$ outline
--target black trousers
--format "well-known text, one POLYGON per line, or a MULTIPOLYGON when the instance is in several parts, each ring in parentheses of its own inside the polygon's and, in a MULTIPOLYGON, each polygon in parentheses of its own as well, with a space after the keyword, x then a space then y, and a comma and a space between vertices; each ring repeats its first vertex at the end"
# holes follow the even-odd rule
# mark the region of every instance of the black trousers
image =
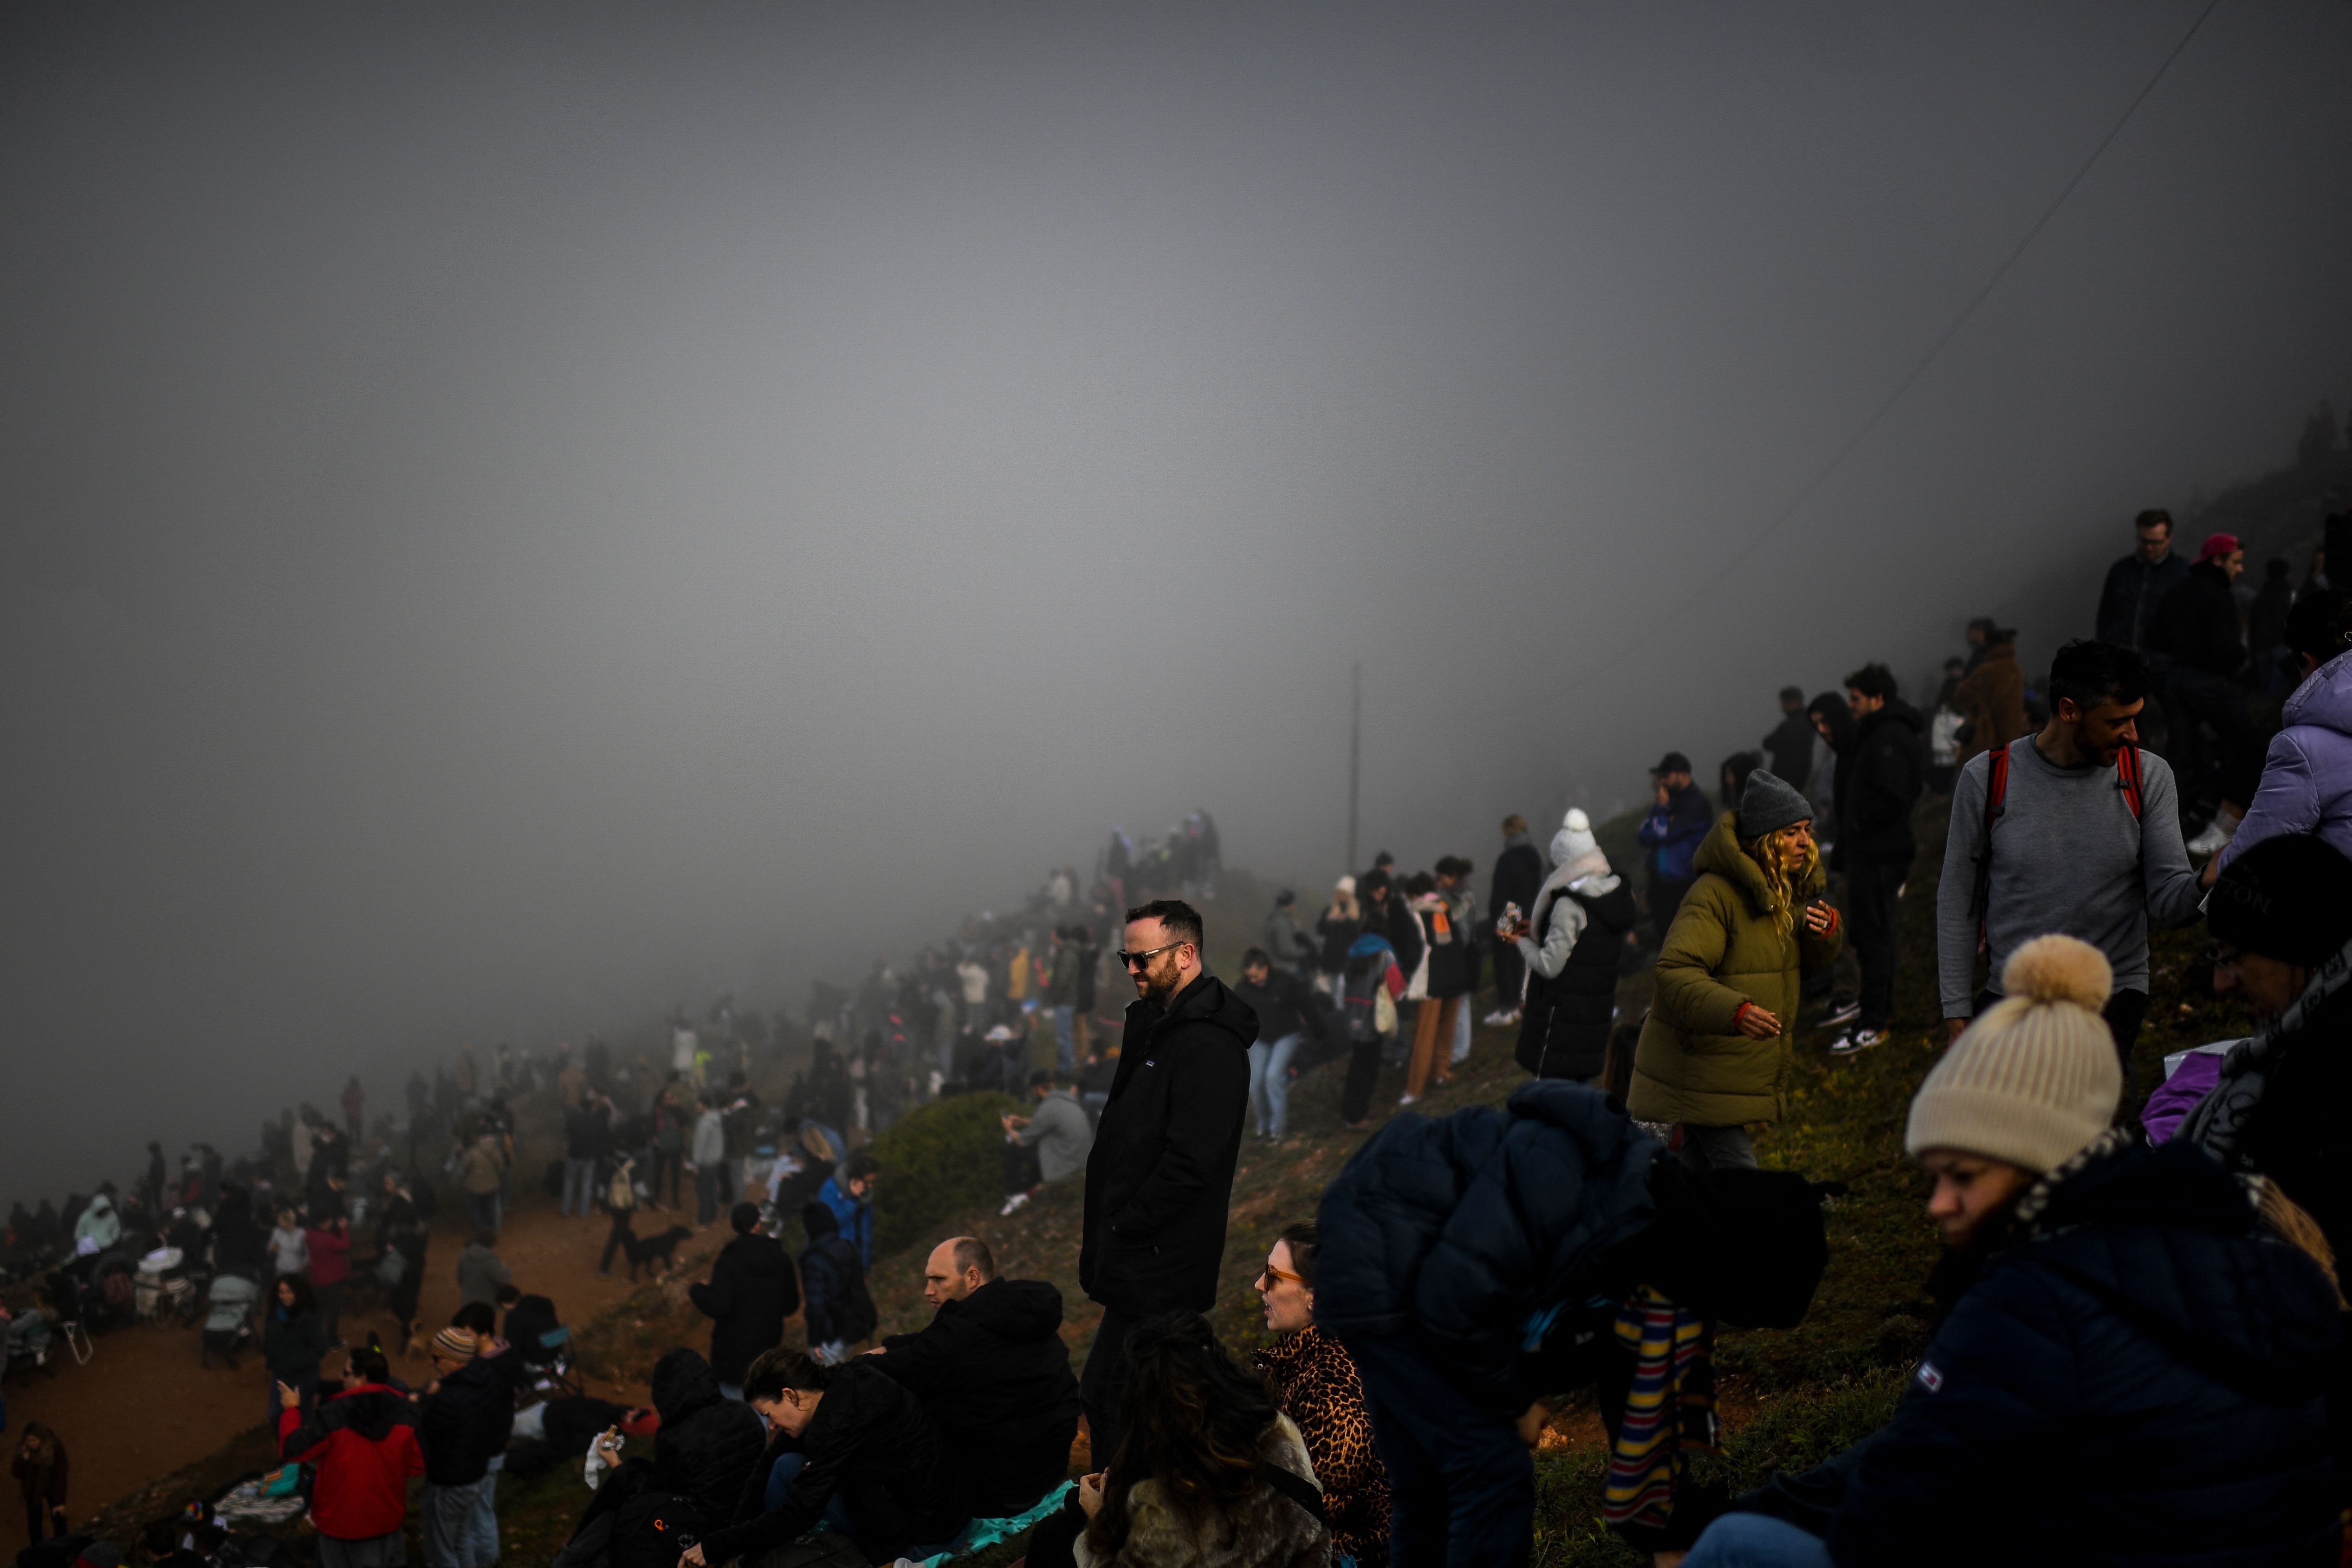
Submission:
POLYGON ((1650 916, 1654 947, 1661 950, 1675 913, 1694 885, 1696 879, 1672 879, 1654 875, 1649 881, 1650 916))
POLYGON ((1854 858, 1847 866, 1846 915, 1850 927, 1847 937, 1861 969, 1858 1028, 1883 1030, 1892 1025, 1897 961, 1895 915, 1897 891, 1909 873, 1911 861, 1870 861, 1854 858))
POLYGON ((1080 1377, 1081 1407, 1088 1426, 1093 1468, 1097 1471, 1107 1468, 1120 1434, 1119 1419, 1129 1375, 1126 1349, 1128 1338, 1137 1320, 1118 1309, 1107 1307, 1080 1377))
POLYGON ((1362 1121, 1369 1112, 1380 1069, 1381 1058, 1387 1042, 1387 1037, 1376 1037, 1369 1040, 1351 1042, 1349 1066, 1342 1091, 1341 1111, 1343 1121, 1350 1125, 1362 1121))
POLYGON ((609 1272, 615 1253, 623 1249, 626 1241, 634 1237, 632 1210, 611 1210, 612 1226, 599 1264, 600 1272, 609 1272))
MULTIPOLYGON (((2136 1090, 2130 1060, 2150 1001, 2147 992, 2122 989, 2114 992, 2101 1015, 2108 1026, 2125 1071, 2127 1100, 2136 1090)), ((1974 1011, 1978 1017, 2003 997, 1990 989, 1979 993, 1975 999, 1974 1011)))

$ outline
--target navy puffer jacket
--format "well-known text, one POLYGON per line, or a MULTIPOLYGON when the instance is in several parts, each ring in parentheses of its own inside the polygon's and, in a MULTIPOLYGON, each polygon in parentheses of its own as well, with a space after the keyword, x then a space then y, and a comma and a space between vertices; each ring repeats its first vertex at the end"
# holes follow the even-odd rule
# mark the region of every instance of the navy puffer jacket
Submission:
POLYGON ((2100 1144, 2049 1187, 2047 1206, 2025 1220, 2022 1241, 1993 1257, 1936 1334, 1894 1418, 1864 1453, 1829 1530, 1828 1549, 1838 1568, 1881 1564, 2193 1564, 2204 1568, 2335 1563, 2340 1543, 2320 1373, 2336 1352, 2338 1317, 2331 1288, 2313 1260, 2263 1230, 2244 1189, 2203 1153, 2178 1142, 2153 1149, 2100 1144))
POLYGON ((1544 1079, 1519 1087, 1502 1111, 1479 1107, 1437 1121, 1410 1114, 1397 1116, 1359 1151, 1322 1199, 1317 1295, 1318 1323, 1338 1334, 1415 1332, 1468 1394, 1497 1413, 1516 1417, 1535 1396, 1519 1364, 1529 1317, 1548 1306, 1581 1303, 1610 1249, 1644 1230, 1654 1213, 1648 1176, 1660 1149, 1610 1096, 1575 1083, 1544 1079))

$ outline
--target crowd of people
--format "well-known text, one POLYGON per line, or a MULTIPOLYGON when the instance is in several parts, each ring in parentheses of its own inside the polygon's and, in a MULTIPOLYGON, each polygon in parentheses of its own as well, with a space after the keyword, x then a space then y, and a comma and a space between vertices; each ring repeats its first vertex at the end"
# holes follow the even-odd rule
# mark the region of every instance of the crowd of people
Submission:
MULTIPOLYGON (((1873 661, 1811 701, 1791 687, 1760 749, 1727 758, 1709 794, 1678 752, 1659 760, 1633 868, 1613 864, 1587 813, 1570 809, 1547 847, 1514 816, 1481 891, 1465 856, 1408 873, 1381 854, 1310 914, 1281 894, 1226 982, 1209 971, 1202 912, 1219 865, 1205 813, 1144 853, 1116 834, 1092 885, 1057 870, 1030 904, 819 1000, 809 1066, 769 1110, 727 1051, 742 1035, 674 1019, 667 1070, 559 1059, 547 1079, 565 1115, 564 1214, 611 1216, 604 1262, 641 1256, 633 1215, 663 1201, 735 1233, 689 1299, 712 1322, 709 1352, 668 1352, 642 1411, 534 1388, 530 1352, 552 1308, 520 1292, 493 1251, 514 1150, 500 1096, 454 1104, 450 1158, 476 1229, 458 1320, 430 1335, 431 1380, 409 1389, 372 1343, 331 1392, 317 1379, 360 1212, 350 1195, 360 1123, 308 1133, 310 1166, 221 1177, 273 1289, 262 1310, 282 1454, 311 1467, 322 1560, 395 1563, 408 1476, 422 1474, 427 1563, 473 1568, 496 1561, 495 1476, 520 1435, 579 1465, 588 1493, 565 1568, 754 1563, 823 1527, 853 1562, 918 1561, 1026 1529, 1034 1567, 1525 1563, 1538 1500, 1531 1452, 1562 1395, 1591 1390, 1607 1440, 1602 1521, 1663 1568, 1933 1563, 2319 1563, 2341 1553, 2352 1489, 2352 1400, 2336 1261, 2352 1243, 2352 1156, 2340 1111, 2352 1035, 2352 596, 2315 573, 2268 599, 2235 593, 2242 542, 2215 534, 2181 567, 2163 513, 2145 513, 2097 607, 2098 628, 2029 679, 2010 630, 1979 619, 1927 714, 1873 661), (1783 1120, 1801 1021, 1833 1033, 1832 1061, 1880 1046, 1895 1026, 1896 914, 1927 793, 1950 799, 1934 921, 1941 1030, 1904 1132, 1942 1239, 1927 1344, 1889 1422, 1816 1468, 1734 1498, 1696 1460, 1721 1448, 1712 1347, 1719 1327, 1793 1328, 1831 1266, 1824 1208, 1843 1188, 1759 1165, 1754 1130, 1783 1120), (929 1326, 874 1343, 871 1136, 919 1100, 980 1089, 1015 1091, 1034 1109, 1004 1117, 1007 1214, 1045 1183, 1084 1173, 1078 1282, 1102 1313, 1084 1364, 1073 1366, 1055 1286, 1004 1276, 979 1237, 942 1238, 923 1264, 929 1326), (1289 1136, 1289 1081, 1314 1060, 1345 1058, 1341 1118, 1367 1126, 1384 1066, 1412 1109, 1465 1062, 1477 997, 1530 1077, 1500 1106, 1385 1117, 1316 1203, 1283 1227, 1255 1281, 1270 1344, 1237 1356, 1212 1327, 1243 1146, 1289 1136), (2211 987, 2243 1000, 2254 1032, 2179 1054, 2141 1105, 2131 1056, 2150 1002, 2149 930, 2202 922, 2212 942, 2211 987), (1090 1026, 1106 955, 1134 990, 1114 1041, 1090 1026), (1640 964, 1655 972, 1647 1012, 1621 1023, 1618 986, 1640 964), (1082 1422, 1096 1468, 1067 1479, 1082 1422)), ((17 1459, 29 1510, 64 1489, 63 1448, 29 1432, 17 1459)), ((417 1195, 396 1167, 376 1172, 379 1226, 416 1222, 417 1195)))

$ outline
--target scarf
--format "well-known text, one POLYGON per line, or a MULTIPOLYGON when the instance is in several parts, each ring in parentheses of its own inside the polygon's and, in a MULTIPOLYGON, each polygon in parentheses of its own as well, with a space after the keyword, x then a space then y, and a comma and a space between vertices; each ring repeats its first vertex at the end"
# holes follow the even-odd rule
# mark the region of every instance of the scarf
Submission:
POLYGON ((2315 971, 2303 994, 2281 1016, 2225 1056, 2218 1083, 2189 1112, 2176 1133, 2233 1171, 2245 1165, 2241 1145, 2247 1125, 2260 1104, 2284 1044, 2310 1023, 2326 1002, 2352 981, 2352 942, 2348 942, 2315 971))
POLYGON ((1609 1525, 1664 1528, 1672 1518, 1675 1494, 1694 1453, 1719 1455, 1715 1385, 1711 1359, 1712 1326, 1650 1286, 1643 1286, 1625 1300, 1613 1327, 1617 1337, 1635 1355, 1635 1365, 1623 1415, 1612 1447, 1603 1500, 1602 1520, 1609 1525))

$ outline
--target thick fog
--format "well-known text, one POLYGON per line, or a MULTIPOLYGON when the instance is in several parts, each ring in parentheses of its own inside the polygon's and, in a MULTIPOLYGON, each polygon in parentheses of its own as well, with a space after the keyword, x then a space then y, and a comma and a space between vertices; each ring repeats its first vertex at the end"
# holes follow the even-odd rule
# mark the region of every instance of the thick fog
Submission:
POLYGON ((1762 733, 1784 681, 1820 689, 1870 656, 1918 680, 1978 612, 2021 623, 2029 664, 2088 624, 2097 567, 2129 546, 2128 515, 2271 467, 2316 399, 2352 393, 2352 11, 2333 1, 2221 5, 1986 303, 1837 470, 1766 536, 2021 241, 2189 30, 2204 0, 2035 3, 1917 12, 1870 6, 11 7, 0 38, 0 704, 5 702, 6 1198, 125 1176, 146 1137, 248 1146, 261 1114, 364 1073, 386 1106, 406 1064, 503 1038, 537 1047, 716 995, 796 1005, 811 974, 903 953, 1101 842, 1209 807, 1234 863, 1318 882, 1343 868, 1350 661, 1364 664, 1363 850, 1491 857, 1501 814, 1631 804, 1665 746, 1710 759, 1762 733))

